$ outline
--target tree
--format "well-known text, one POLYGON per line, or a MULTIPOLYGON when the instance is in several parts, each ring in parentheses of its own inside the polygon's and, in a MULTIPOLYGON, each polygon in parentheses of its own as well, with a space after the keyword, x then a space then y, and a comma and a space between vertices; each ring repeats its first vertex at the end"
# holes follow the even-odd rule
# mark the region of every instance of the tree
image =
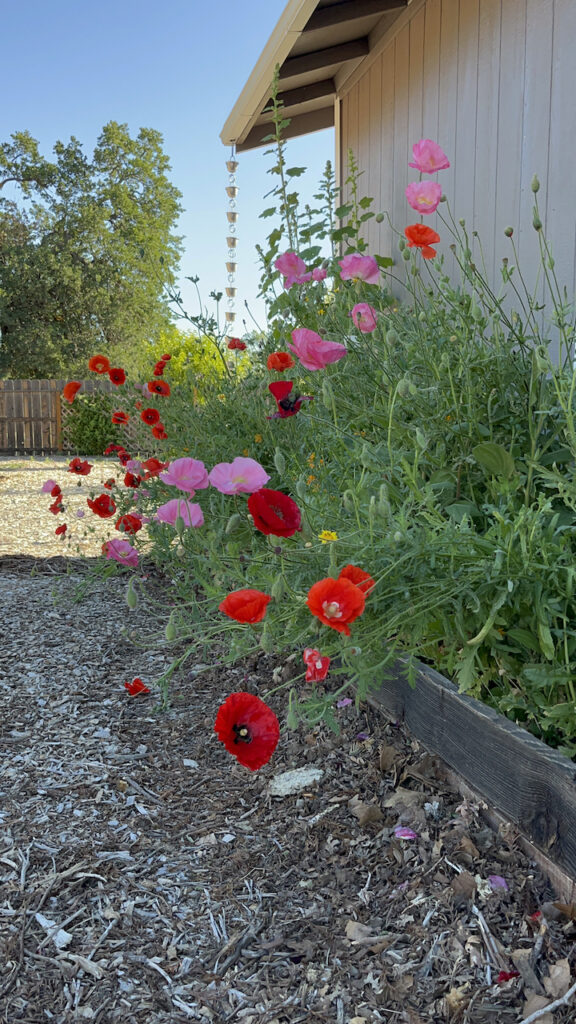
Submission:
POLYGON ((84 372, 87 357, 102 348, 117 358, 157 339, 172 321, 166 293, 175 283, 182 241, 173 233, 180 210, 181 193, 168 181, 169 161, 162 149, 162 135, 153 129, 141 129, 133 140, 126 125, 110 122, 102 130, 91 160, 87 158, 78 139, 55 143, 53 163, 40 156, 37 143, 27 132, 13 134, 11 142, 0 145, 0 185, 11 188, 10 199, 0 194, 0 376, 25 377, 53 377, 84 372))

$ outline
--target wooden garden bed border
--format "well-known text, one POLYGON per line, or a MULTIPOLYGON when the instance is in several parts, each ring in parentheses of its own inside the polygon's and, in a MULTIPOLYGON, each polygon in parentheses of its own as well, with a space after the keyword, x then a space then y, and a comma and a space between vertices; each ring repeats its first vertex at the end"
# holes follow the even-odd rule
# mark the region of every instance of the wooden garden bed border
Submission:
POLYGON ((432 668, 423 664, 418 667, 415 688, 408 684, 404 663, 398 661, 386 671, 386 677, 369 699, 391 719, 403 721, 411 733, 432 753, 439 756, 453 771, 450 780, 454 785, 463 780, 461 790, 465 795, 476 794, 494 808, 493 824, 509 821, 519 830, 525 848, 540 864, 563 899, 576 899, 576 765, 491 708, 460 692, 452 682, 432 668))

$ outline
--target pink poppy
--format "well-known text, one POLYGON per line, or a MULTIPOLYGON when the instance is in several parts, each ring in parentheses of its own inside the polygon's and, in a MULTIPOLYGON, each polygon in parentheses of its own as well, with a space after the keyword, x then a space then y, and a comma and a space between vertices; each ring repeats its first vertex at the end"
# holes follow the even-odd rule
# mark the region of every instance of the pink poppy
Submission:
POLYGON ((41 493, 51 493, 52 491, 57 485, 56 481, 52 480, 53 479, 49 479, 44 482, 41 489, 41 493))
POLYGON ((260 490, 270 478, 261 465, 253 459, 248 457, 237 457, 230 463, 222 463, 215 465, 207 477, 211 485, 224 494, 249 493, 260 490))
POLYGON ((108 560, 114 560, 123 565, 136 568, 138 564, 138 551, 127 541, 120 538, 115 538, 106 542, 102 546, 102 552, 108 560))
POLYGON ((341 268, 341 280, 361 280, 371 284, 378 284, 379 281, 380 271, 377 263, 373 256, 364 256, 358 253, 354 253, 346 256, 338 262, 341 268))
POLYGON ((323 369, 329 364, 340 360, 348 353, 345 345, 335 342, 325 341, 315 332, 305 328, 293 330, 292 335, 293 344, 288 343, 288 347, 296 354, 303 366, 312 371, 323 369))
POLYGON ((159 479, 168 485, 176 487, 180 490, 193 495, 196 489, 208 488, 209 482, 208 474, 203 462, 189 457, 173 460, 165 472, 160 473, 159 479))
POLYGON ((178 516, 183 520, 184 526, 189 527, 198 527, 204 524, 204 519, 202 511, 198 504, 182 499, 175 498, 169 501, 157 509, 155 518, 159 521, 175 527, 178 516))
POLYGON ((442 188, 439 183, 431 181, 411 182, 405 190, 406 197, 410 206, 421 214, 429 214, 434 212, 439 205, 442 194, 442 188))
POLYGON ((376 310, 370 305, 366 303, 358 303, 353 308, 351 312, 352 319, 356 327, 363 333, 371 333, 377 328, 377 319, 376 310))
POLYGON ((414 840, 418 838, 418 833, 408 827, 404 826, 396 826, 394 829, 394 834, 396 838, 407 840, 414 840))
POLYGON ((438 144, 429 139, 423 139, 413 145, 413 162, 409 162, 409 166, 414 168, 423 173, 431 174, 450 167, 450 163, 446 155, 438 144))
POLYGON ((287 252, 276 259, 274 266, 285 277, 284 286, 285 289, 290 289, 293 284, 299 284, 308 282, 311 278, 311 274, 306 272, 306 267, 304 261, 293 252, 287 252))
POLYGON ((327 272, 326 268, 320 266, 313 269, 312 272, 312 280, 318 282, 323 280, 327 277, 327 272))

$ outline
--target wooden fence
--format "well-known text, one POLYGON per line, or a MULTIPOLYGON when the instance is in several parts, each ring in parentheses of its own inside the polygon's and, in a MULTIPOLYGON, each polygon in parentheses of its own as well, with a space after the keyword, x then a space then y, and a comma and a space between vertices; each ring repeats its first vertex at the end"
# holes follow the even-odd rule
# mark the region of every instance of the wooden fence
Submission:
MULTIPOLYGON (((66 417, 71 408, 68 402, 62 401, 61 395, 66 380, 0 380, 0 455, 56 454, 67 450, 63 432, 66 417)), ((99 391, 115 391, 114 386, 108 381, 83 381, 82 390, 88 393, 99 391)))

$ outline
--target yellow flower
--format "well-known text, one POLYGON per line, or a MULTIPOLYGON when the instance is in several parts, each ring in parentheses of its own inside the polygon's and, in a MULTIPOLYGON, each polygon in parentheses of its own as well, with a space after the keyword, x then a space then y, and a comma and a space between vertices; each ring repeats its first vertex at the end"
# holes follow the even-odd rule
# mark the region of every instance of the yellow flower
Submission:
POLYGON ((316 477, 313 475, 309 475, 307 478, 307 484, 309 485, 316 480, 316 477))
POLYGON ((261 443, 263 439, 261 434, 255 434, 254 439, 255 443, 261 443))
POLYGON ((323 530, 318 536, 322 543, 329 543, 338 540, 338 536, 336 532, 328 530, 323 530))
POLYGON ((307 461, 311 469, 312 467, 313 469, 315 461, 315 457, 316 457, 314 452, 311 452, 307 458, 307 461))
POLYGON ((249 454, 249 449, 245 448, 242 453, 245 457, 248 457, 250 453, 249 454))

